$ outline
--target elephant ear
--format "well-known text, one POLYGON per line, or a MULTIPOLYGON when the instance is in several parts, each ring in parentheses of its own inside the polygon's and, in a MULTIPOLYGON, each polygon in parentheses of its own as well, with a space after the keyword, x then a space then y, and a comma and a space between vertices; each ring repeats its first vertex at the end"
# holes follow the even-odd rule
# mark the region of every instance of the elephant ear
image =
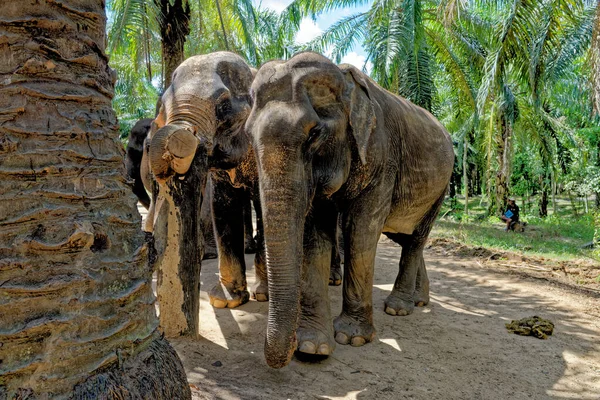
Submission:
POLYGON ((355 67, 347 64, 343 64, 339 66, 345 77, 346 87, 343 100, 348 118, 350 127, 358 148, 358 152, 363 165, 366 164, 366 157, 367 149, 370 137, 376 125, 376 119, 373 101, 371 97, 365 76, 355 67))

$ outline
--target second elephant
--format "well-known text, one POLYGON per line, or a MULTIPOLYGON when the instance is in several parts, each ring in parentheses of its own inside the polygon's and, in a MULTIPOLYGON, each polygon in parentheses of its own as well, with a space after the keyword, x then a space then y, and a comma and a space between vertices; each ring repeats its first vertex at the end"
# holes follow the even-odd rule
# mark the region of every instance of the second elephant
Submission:
POLYGON ((389 315, 404 315, 412 313, 414 306, 428 303, 429 290, 423 255, 423 248, 443 200, 454 163, 453 143, 444 127, 427 111, 383 89, 356 68, 347 65, 339 67, 317 53, 303 52, 285 62, 275 61, 262 65, 252 85, 253 107, 246 124, 257 157, 270 293, 270 302, 265 354, 268 364, 273 367, 282 367, 288 363, 294 350, 306 353, 329 355, 337 343, 361 346, 374 338, 372 293, 374 264, 377 244, 382 231, 402 246, 398 277, 383 307, 389 315), (345 251, 342 313, 332 323, 327 290, 331 252, 337 224, 337 209, 341 212, 345 251))

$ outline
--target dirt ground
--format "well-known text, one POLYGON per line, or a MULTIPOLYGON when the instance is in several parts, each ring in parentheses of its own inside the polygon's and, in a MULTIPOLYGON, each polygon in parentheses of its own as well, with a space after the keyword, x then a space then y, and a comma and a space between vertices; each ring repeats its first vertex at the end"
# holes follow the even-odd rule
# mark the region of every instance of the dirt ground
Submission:
MULTIPOLYGON (((406 317, 393 317, 384 313, 383 305, 397 274, 401 248, 384 239, 379 244, 375 269, 373 293, 375 326, 377 333, 375 341, 360 348, 339 345, 331 357, 318 360, 294 357, 289 366, 279 370, 269 369, 262 354, 269 304, 252 301, 236 309, 215 309, 209 304, 207 292, 218 280, 217 260, 203 261, 200 311, 201 337, 197 340, 186 338, 170 340, 183 361, 195 400, 274 399, 432 399, 495 399, 600 399, 600 296, 595 291, 573 289, 568 280, 556 279, 556 271, 534 271, 529 260, 503 260, 491 263, 487 254, 457 253, 439 244, 425 251, 425 259, 431 283, 431 304, 406 317), (504 323, 534 315, 549 319, 555 323, 554 333, 547 341, 508 333, 504 323)), ((333 316, 341 311, 341 287, 329 287, 333 316)), ((253 254, 246 257, 249 286, 254 284, 253 254)))
MULTIPOLYGON (((332 357, 319 360, 301 360, 295 357, 290 365, 280 370, 273 370, 266 365, 263 354, 268 304, 252 301, 236 309, 212 309, 206 293, 217 280, 217 260, 204 261, 202 269, 201 338, 171 340, 184 363, 195 399, 546 399, 600 399, 600 299, 558 286, 548 281, 481 268, 475 260, 440 255, 428 250, 425 256, 431 281, 432 303, 407 317, 394 317, 383 313, 383 303, 397 274, 400 248, 390 243, 379 243, 373 291, 377 336, 374 342, 359 348, 338 345, 332 357), (508 333, 504 325, 507 321, 537 314, 556 323, 555 333, 547 341, 508 333)), ((331 287, 329 293, 334 313, 341 311, 341 287, 331 287)), ((254 281, 254 268, 249 266, 249 285, 254 281)), ((252 266, 252 256, 247 256, 247 265, 252 266)))

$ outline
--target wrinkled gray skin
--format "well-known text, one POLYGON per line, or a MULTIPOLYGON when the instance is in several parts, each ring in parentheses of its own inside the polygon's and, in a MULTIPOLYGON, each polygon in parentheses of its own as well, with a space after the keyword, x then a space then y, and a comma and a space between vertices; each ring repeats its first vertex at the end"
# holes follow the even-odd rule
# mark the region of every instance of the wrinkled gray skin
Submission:
MULTIPOLYGON (((218 307, 234 307, 248 300, 249 295, 246 286, 244 255, 244 225, 243 210, 247 202, 254 194, 258 202, 258 193, 254 186, 257 179, 254 158, 248 139, 243 130, 245 121, 250 110, 249 88, 253 78, 252 72, 242 58, 230 52, 218 52, 210 54, 192 57, 183 62, 174 73, 172 83, 162 97, 162 105, 150 137, 142 167, 147 165, 159 186, 166 186, 171 182, 183 187, 180 191, 182 204, 200 204, 205 211, 203 200, 207 199, 212 202, 214 224, 219 255, 220 283, 211 292, 211 303, 218 307), (204 193, 204 183, 210 170, 212 184, 207 186, 210 193, 204 193), (189 171, 194 165, 198 176, 188 184, 189 171), (189 188, 190 183, 199 186, 189 188)), ((156 205, 161 201, 152 201, 145 229, 150 232, 160 230, 155 224, 164 224, 167 217, 156 205)), ((267 301, 266 274, 258 274, 258 300, 267 301)), ((181 223, 200 218, 197 206, 181 211, 181 223)), ((181 252, 181 263, 199 263, 198 257, 187 257, 181 252)), ((189 237, 198 234, 197 229, 186 233, 182 223, 182 235, 189 237)), ((257 254, 258 263, 265 258, 257 254)))
POLYGON ((356 68, 348 65, 337 66, 321 55, 309 52, 298 54, 288 61, 267 63, 259 71, 250 90, 254 103, 246 124, 257 157, 266 251, 270 303, 265 352, 268 365, 280 368, 288 363, 294 350, 306 353, 329 355, 334 350, 335 342, 360 346, 374 339, 372 308, 373 267, 378 239, 383 232, 402 246, 399 273, 392 291, 385 302, 385 311, 392 315, 409 315, 416 304, 427 304, 429 287, 423 257, 423 247, 444 197, 453 166, 454 154, 449 134, 430 113, 404 99, 384 90, 356 68), (342 311, 332 326, 327 291, 332 244, 337 220, 335 210, 341 211, 345 253, 342 311))

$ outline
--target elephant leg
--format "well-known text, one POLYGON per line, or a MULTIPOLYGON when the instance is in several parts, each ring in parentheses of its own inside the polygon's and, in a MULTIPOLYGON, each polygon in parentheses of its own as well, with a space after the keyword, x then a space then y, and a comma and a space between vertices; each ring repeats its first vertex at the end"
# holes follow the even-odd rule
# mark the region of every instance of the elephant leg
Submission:
POLYGON ((411 314, 414 310, 415 305, 422 306, 428 304, 429 300, 429 281, 427 275, 423 254, 424 247, 434 222, 443 202, 444 195, 442 195, 427 214, 411 236, 406 237, 403 241, 398 241, 403 247, 399 267, 400 270, 392 291, 385 301, 385 312, 391 315, 397 315, 402 316, 411 314))
POLYGON ((338 226, 337 220, 339 219, 339 215, 336 219, 336 224, 332 247, 330 275, 329 280, 329 286, 337 286, 341 285, 342 281, 342 272, 341 265, 340 246, 339 233, 341 230, 338 226))
POLYGON ((230 183, 213 176, 213 196, 212 209, 218 253, 219 275, 219 282, 209 291, 210 304, 217 308, 233 308, 245 303, 249 300, 245 273, 244 246, 243 205, 243 190, 232 187, 230 183))
POLYGON ((414 304, 419 307, 426 306, 429 302, 429 281, 422 252, 419 261, 419 266, 417 272, 417 276, 415 289, 414 296, 414 304))
POLYGON ((403 245, 401 257, 399 264, 400 271, 397 278, 392 291, 385 301, 385 313, 392 315, 407 315, 413 312, 415 303, 414 297, 416 286, 417 274, 423 259, 423 249, 424 241, 413 237, 403 245))
POLYGON ((265 247, 264 240, 263 227, 261 213, 260 202, 256 196, 253 200, 256 214, 257 227, 256 244, 256 252, 254 261, 255 269, 256 283, 251 295, 254 300, 261 301, 268 301, 269 298, 268 293, 268 282, 266 264, 265 247))
POLYGON ((213 192, 211 179, 209 175, 206 186, 204 200, 202 204, 200 214, 202 230, 204 238, 204 253, 203 260, 217 258, 217 251, 215 238, 214 234, 212 214, 212 192, 213 192))
POLYGON ((334 320, 335 340, 341 344, 350 344, 354 346, 361 346, 373 340, 375 333, 373 322, 372 297, 373 273, 377 244, 387 211, 372 205, 377 203, 378 193, 370 193, 370 198, 357 204, 344 213, 343 229, 345 246, 343 292, 343 306, 341 314, 334 320))
POLYGON ((245 245, 245 254, 254 254, 257 250, 257 245, 254 239, 254 231, 252 221, 252 207, 251 194, 252 193, 248 192, 244 199, 244 205, 243 209, 244 217, 245 245))
POLYGON ((304 252, 301 283, 301 313, 298 328, 296 334, 299 352, 311 354, 330 355, 335 347, 328 292, 328 284, 330 273, 331 257, 337 219, 335 211, 330 204, 326 204, 321 207, 315 206, 306 220, 304 231, 304 252))

